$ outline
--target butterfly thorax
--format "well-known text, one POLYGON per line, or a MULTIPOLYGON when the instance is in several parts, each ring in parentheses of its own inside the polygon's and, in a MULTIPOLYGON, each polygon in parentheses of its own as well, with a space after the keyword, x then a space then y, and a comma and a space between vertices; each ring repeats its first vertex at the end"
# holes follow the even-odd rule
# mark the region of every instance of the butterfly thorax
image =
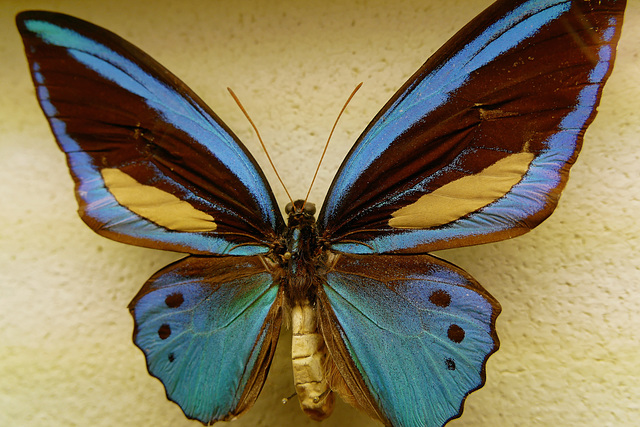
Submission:
POLYGON ((287 299, 291 306, 307 302, 314 305, 316 292, 315 288, 319 283, 317 268, 317 259, 321 254, 314 215, 316 207, 310 203, 305 203, 301 200, 297 200, 294 205, 287 205, 288 225, 285 237, 286 251, 282 257, 285 274, 284 286, 287 299))
POLYGON ((285 271, 284 284, 285 294, 291 308, 292 340, 292 360, 295 388, 303 411, 313 419, 320 420, 327 418, 333 411, 334 398, 327 380, 326 372, 327 352, 323 337, 318 327, 315 296, 322 279, 317 271, 318 259, 322 253, 318 238, 314 215, 315 205, 299 200, 293 204, 289 204, 286 210, 289 215, 287 232, 285 236, 286 251, 283 256, 285 271))

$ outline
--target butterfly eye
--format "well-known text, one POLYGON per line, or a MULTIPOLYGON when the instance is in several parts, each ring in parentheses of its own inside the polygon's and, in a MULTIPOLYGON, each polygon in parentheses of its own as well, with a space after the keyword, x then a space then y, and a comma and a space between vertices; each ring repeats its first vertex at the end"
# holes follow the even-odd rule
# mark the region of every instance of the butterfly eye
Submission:
POLYGON ((307 202, 304 206, 303 211, 304 213, 309 215, 313 215, 316 213, 316 209, 315 204, 307 202))
POLYGON ((293 203, 289 202, 285 207, 285 212, 288 216, 289 215, 293 212, 293 203))

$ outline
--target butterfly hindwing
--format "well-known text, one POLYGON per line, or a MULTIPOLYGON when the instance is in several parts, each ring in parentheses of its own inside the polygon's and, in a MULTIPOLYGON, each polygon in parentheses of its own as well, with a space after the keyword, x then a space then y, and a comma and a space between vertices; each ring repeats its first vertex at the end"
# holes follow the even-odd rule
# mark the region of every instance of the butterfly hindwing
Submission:
POLYGON ((395 95, 362 134, 343 163, 328 193, 318 220, 325 237, 336 250, 353 253, 424 253, 428 251, 494 241, 519 235, 533 228, 552 212, 581 146, 584 131, 594 118, 604 83, 611 72, 625 5, 625 0, 583 1, 551 0, 507 1, 500 0, 472 21, 431 57, 395 95))
POLYGON ((163 382, 169 399, 179 404, 187 416, 207 424, 213 421, 233 418, 252 406, 263 385, 275 350, 280 328, 283 293, 259 256, 245 257, 207 257, 189 256, 163 269, 151 277, 131 303, 130 308, 135 321, 134 343, 145 353, 149 372, 163 382))
POLYGON ((127 243, 182 252, 248 255, 266 252, 268 244, 285 228, 270 187, 252 156, 220 119, 183 83, 148 55, 111 32, 79 19, 56 12, 22 12, 17 17, 38 98, 60 147, 65 153, 74 179, 81 215, 87 224, 100 234, 127 243))
POLYGON ((327 282, 319 296, 320 323, 331 355, 358 406, 375 414, 385 423, 394 426, 438 426, 461 413, 463 401, 468 394, 484 384, 485 361, 499 346, 494 323, 501 307, 473 278, 459 268, 429 255, 398 256, 394 255, 370 256, 340 254, 327 273, 327 282))

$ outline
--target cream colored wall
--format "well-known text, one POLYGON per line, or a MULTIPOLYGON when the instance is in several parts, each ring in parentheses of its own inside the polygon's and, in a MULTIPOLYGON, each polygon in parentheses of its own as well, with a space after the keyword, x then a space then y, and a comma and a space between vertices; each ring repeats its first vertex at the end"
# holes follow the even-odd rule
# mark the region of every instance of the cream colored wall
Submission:
MULTIPOLYGON (((357 1, 224 1, 98 2, 26 0, 0 3, 0 85, 0 349, 0 426, 32 426, 174 426, 199 425, 185 419, 177 406, 166 401, 161 383, 147 375, 142 353, 131 343, 132 322, 126 305, 150 275, 178 256, 115 243, 93 234, 77 217, 71 179, 34 96, 14 18, 19 9, 42 8, 66 12, 106 26, 146 50, 198 92, 266 165, 251 129, 225 90, 228 85, 236 91, 260 129, 287 185, 294 196, 303 196, 335 116, 353 87, 360 81, 366 82, 340 123, 311 199, 320 204, 335 170, 358 134, 396 89, 448 37, 489 4, 490 0, 357 1)), ((463 417, 450 424, 457 426, 561 425, 604 426, 637 425, 640 406, 640 279, 638 210, 640 203, 640 91, 638 87, 640 23, 640 2, 630 1, 615 70, 607 86, 596 121, 587 133, 584 148, 556 213, 534 232, 508 242, 449 251, 440 254, 468 270, 501 302, 504 310, 497 323, 502 348, 488 363, 487 385, 468 399, 463 417)), ((255 407, 233 426, 317 425, 303 416, 295 401, 284 407, 278 402, 293 391, 289 357, 290 336, 284 333, 268 380, 255 407)), ((323 426, 367 426, 376 424, 343 403, 323 426)), ((287 201, 269 169, 264 166, 281 203, 287 201)))

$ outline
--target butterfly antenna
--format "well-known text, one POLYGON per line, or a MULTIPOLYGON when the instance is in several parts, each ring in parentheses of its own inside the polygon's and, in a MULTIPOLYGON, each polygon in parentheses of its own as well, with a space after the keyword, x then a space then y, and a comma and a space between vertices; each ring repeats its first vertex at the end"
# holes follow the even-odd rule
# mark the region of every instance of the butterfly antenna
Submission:
POLYGON ((306 203, 312 188, 314 184, 322 162, 326 153, 329 143, 339 120, 341 116, 352 99, 356 93, 364 83, 360 82, 354 89, 342 108, 337 117, 332 128, 326 143, 312 180, 307 193, 304 200, 301 211, 306 203))
POLYGON ((227 89, 253 128, 264 151, 266 155, 268 160, 272 167, 279 181, 283 187, 289 199, 293 206, 293 200, 285 185, 278 172, 270 156, 266 147, 256 126, 250 117, 238 98, 232 90, 231 88, 227 87, 227 89))

